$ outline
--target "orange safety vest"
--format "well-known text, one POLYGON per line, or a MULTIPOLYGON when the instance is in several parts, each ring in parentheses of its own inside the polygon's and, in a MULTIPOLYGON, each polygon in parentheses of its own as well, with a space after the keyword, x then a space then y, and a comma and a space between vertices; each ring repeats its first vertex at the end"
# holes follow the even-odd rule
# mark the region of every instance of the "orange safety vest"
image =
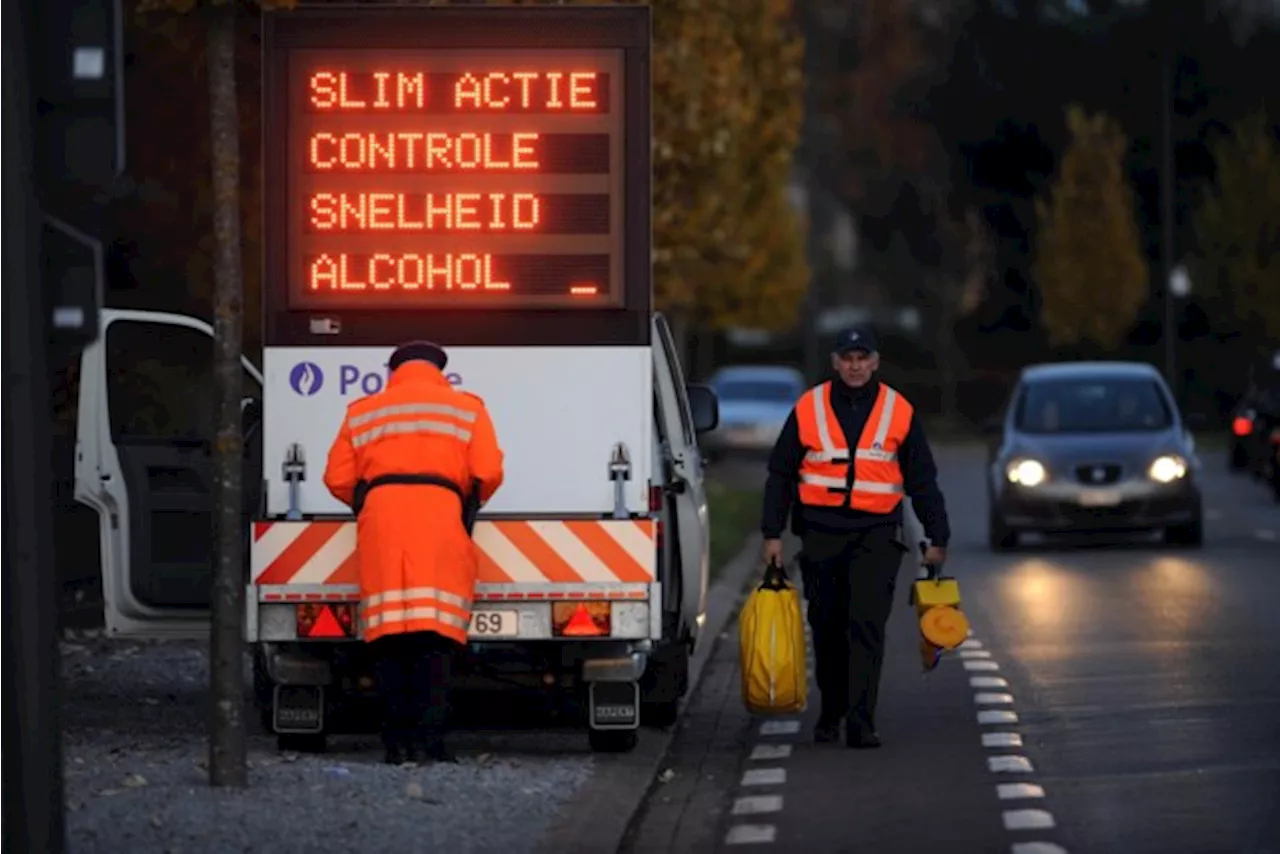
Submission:
POLYGON ((866 513, 888 514, 900 504, 903 493, 903 476, 896 454, 907 435, 913 414, 913 407, 899 392, 881 382, 875 403, 859 438, 853 458, 855 481, 849 490, 850 452, 848 442, 831 406, 832 383, 828 381, 807 391, 796 404, 800 441, 806 451, 799 470, 798 500, 805 505, 828 507, 846 506, 866 513))
POLYGON ((381 481, 387 484, 368 491, 356 521, 364 639, 369 642, 390 634, 431 631, 466 644, 479 557, 463 522, 461 493, 478 481, 478 501, 486 502, 503 482, 503 458, 488 411, 479 397, 453 389, 441 372, 430 363, 416 361, 403 364, 391 374, 385 390, 353 402, 331 449, 324 480, 333 496, 354 506, 357 483, 381 481), (458 493, 444 486, 394 482, 397 475, 430 475, 459 487, 458 493))

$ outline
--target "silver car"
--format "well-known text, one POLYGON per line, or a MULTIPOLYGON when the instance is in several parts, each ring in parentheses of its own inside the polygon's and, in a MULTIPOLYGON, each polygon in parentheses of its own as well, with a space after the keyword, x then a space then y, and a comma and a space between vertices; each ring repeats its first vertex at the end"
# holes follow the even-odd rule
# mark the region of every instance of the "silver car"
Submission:
POLYGON ((1192 439, 1163 377, 1149 364, 1121 362, 1073 362, 1031 367, 1023 370, 1002 420, 990 426, 997 441, 993 448, 989 476, 989 544, 994 550, 1009 547, 1025 532, 1053 532, 1162 530, 1168 542, 1195 547, 1203 543, 1201 465, 1192 439))
POLYGON ((715 372, 707 383, 715 391, 719 401, 719 427, 701 438, 700 442, 709 456, 719 458, 732 453, 760 453, 769 451, 773 446, 795 403, 808 387, 803 374, 796 369, 783 366, 760 365, 724 367, 715 372))

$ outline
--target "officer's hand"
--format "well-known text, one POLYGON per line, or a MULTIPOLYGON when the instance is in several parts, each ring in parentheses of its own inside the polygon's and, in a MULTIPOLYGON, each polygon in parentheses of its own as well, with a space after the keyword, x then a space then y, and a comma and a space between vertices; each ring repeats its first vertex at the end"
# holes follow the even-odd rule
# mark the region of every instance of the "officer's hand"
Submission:
POLYGON ((923 555, 923 560, 924 564, 936 567, 940 567, 945 563, 946 557, 946 548, 932 545, 926 548, 923 555))
POLYGON ((765 539, 763 543, 762 554, 763 559, 766 565, 776 565, 781 566, 783 563, 783 549, 782 540, 780 539, 765 539))

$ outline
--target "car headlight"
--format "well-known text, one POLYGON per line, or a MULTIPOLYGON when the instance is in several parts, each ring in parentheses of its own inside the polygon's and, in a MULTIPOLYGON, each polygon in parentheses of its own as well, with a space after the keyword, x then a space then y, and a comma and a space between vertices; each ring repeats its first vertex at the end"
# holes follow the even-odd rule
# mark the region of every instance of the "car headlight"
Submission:
POLYGON ((1160 483, 1167 484, 1177 480, 1185 476, 1187 472, 1187 463, 1182 457, 1174 455, 1162 455, 1154 460, 1148 469, 1148 476, 1153 480, 1160 483))
POLYGON ((1006 469, 1006 475, 1009 481, 1027 487, 1035 487, 1047 480, 1047 472, 1045 468, 1040 462, 1030 459, 1013 460, 1006 469))

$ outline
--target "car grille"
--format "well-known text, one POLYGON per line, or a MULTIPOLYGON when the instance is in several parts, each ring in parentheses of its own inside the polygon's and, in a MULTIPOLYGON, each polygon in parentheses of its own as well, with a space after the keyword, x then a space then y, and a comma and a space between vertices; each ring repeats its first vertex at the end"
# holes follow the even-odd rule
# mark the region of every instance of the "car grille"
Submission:
POLYGON ((1121 465, 1107 463, 1105 464, 1078 465, 1075 470, 1078 481, 1086 485, 1103 485, 1115 483, 1121 478, 1121 465))

